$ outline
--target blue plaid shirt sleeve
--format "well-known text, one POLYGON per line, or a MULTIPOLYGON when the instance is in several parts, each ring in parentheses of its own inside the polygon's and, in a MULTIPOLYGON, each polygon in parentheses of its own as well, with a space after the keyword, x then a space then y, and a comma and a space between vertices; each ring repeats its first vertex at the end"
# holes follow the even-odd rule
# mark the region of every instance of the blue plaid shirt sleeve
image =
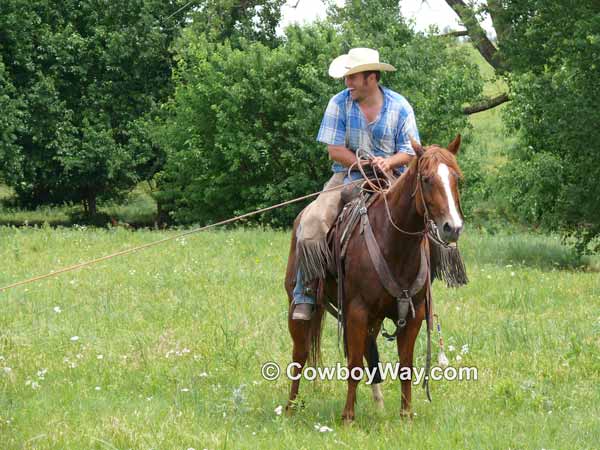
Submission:
POLYGON ((398 129, 398 132, 396 138, 396 152, 403 152, 414 156, 415 154, 410 141, 411 136, 416 142, 420 143, 420 138, 413 109, 409 108, 402 124, 398 129))
POLYGON ((317 137, 317 141, 325 144, 334 145, 345 145, 346 125, 345 108, 343 104, 338 103, 338 102, 334 96, 329 102, 323 117, 317 137))

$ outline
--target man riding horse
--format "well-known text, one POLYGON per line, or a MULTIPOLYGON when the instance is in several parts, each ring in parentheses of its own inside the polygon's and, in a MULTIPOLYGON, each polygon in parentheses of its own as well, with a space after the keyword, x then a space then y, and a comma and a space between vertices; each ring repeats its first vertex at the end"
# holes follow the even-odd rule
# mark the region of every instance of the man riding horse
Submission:
MULTIPOLYGON (((362 177, 360 170, 352 171, 348 177, 347 169, 357 162, 356 153, 359 149, 372 157, 370 164, 388 175, 402 173, 415 154, 410 141, 411 137, 418 142, 419 137, 413 109, 403 96, 378 84, 382 71, 396 71, 392 65, 379 62, 379 54, 376 50, 365 48, 355 48, 333 60, 329 68, 329 75, 335 78, 344 78, 347 88, 330 99, 316 140, 327 145, 330 158, 334 161, 332 168, 334 173, 323 189, 330 189, 362 177)), ((309 320, 315 305, 315 282, 320 278, 324 278, 327 266, 332 258, 326 242, 327 234, 342 207, 341 189, 323 193, 303 211, 296 231, 298 267, 293 295, 293 320, 309 320)))

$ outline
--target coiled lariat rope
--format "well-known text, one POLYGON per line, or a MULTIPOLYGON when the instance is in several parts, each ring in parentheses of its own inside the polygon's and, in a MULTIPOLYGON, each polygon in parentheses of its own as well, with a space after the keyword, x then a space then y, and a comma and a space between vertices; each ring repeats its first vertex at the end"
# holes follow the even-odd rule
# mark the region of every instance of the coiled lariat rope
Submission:
MULTIPOLYGON (((76 264, 66 267, 41 275, 10 284, 0 288, 0 293, 8 290, 14 288, 59 275, 63 273, 73 271, 85 267, 120 256, 126 255, 173 240, 195 233, 219 226, 224 225, 249 217, 304 200, 317 196, 323 193, 341 189, 348 186, 347 184, 326 189, 277 204, 212 224, 186 231, 173 236, 107 255, 84 262, 76 264)), ((356 180, 351 183, 361 182, 364 180, 356 180)))

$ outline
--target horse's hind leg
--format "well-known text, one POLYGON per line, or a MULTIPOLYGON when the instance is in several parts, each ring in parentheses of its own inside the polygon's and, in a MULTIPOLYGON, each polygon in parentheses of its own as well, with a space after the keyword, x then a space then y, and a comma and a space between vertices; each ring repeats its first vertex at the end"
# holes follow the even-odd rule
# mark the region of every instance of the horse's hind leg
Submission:
POLYGON ((357 305, 357 302, 350 302, 346 318, 346 327, 345 334, 347 339, 348 355, 348 366, 349 372, 347 398, 345 407, 342 416, 344 423, 348 424, 354 420, 355 416, 354 408, 356 399, 356 390, 360 379, 353 379, 353 369, 357 367, 364 369, 363 364, 363 358, 365 355, 367 339, 367 325, 368 327, 367 313, 362 307, 357 305))

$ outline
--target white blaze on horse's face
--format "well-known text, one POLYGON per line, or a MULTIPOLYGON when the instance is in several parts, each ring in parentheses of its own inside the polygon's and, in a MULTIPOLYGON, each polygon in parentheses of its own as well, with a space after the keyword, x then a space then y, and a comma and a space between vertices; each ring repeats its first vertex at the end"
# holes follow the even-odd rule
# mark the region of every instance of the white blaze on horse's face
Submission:
POLYGON ((448 209, 452 223, 448 224, 452 227, 459 230, 462 228, 463 224, 462 220, 456 206, 456 203, 452 193, 452 190, 450 186, 450 172, 448 166, 443 163, 438 164, 437 174, 441 178, 448 203, 448 209))

